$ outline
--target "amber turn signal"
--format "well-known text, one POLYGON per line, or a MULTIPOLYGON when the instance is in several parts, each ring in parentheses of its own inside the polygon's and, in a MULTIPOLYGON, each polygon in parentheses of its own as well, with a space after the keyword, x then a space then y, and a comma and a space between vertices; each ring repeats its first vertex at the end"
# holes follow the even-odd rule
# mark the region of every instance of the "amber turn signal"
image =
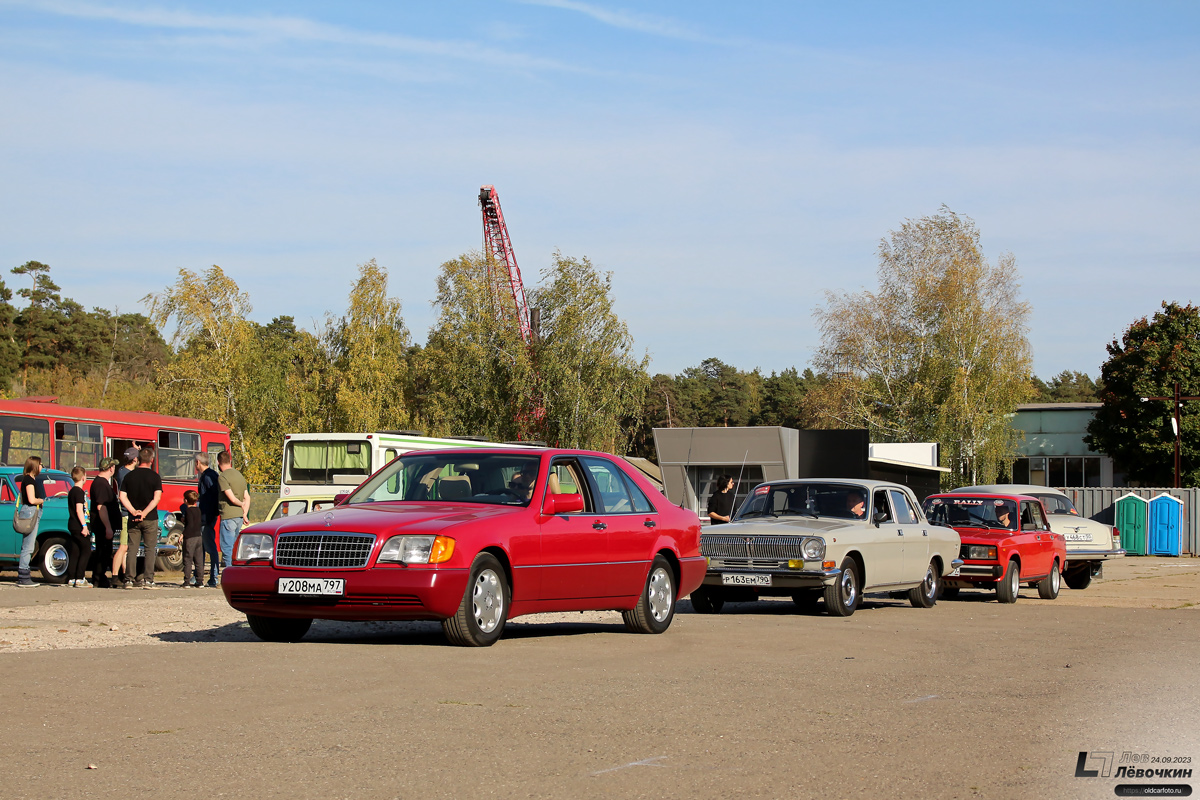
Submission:
POLYGON ((822 569, 829 570, 834 569, 835 565, 835 561, 826 561, 822 562, 822 569))
POLYGON ((446 562, 452 557, 455 547, 455 539, 442 536, 436 536, 432 544, 428 563, 433 564, 446 562))

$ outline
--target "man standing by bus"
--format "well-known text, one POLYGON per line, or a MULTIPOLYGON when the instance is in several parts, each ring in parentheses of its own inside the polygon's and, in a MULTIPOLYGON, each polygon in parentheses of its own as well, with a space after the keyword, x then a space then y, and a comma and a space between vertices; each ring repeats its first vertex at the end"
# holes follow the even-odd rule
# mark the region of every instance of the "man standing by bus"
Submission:
POLYGON ((247 481, 238 470, 232 467, 232 461, 230 451, 223 451, 218 454, 219 484, 219 512, 221 520, 220 544, 224 567, 232 565, 233 546, 242 527, 250 506, 250 498, 247 481))
POLYGON ((216 529, 220 503, 219 473, 210 467, 210 456, 206 453, 198 453, 195 460, 195 470, 198 477, 197 487, 202 525, 202 540, 204 552, 210 560, 210 576, 207 586, 216 588, 219 575, 221 554, 218 545, 216 529))
POLYGON ((129 513, 129 546, 126 565, 126 588, 133 588, 129 581, 136 574, 139 543, 144 546, 143 568, 144 576, 137 583, 145 589, 155 589, 154 574, 159 536, 159 522, 157 509, 162 497, 162 482, 160 476, 153 468, 154 450, 146 446, 138 454, 138 467, 128 474, 121 483, 119 497, 121 504, 129 513))

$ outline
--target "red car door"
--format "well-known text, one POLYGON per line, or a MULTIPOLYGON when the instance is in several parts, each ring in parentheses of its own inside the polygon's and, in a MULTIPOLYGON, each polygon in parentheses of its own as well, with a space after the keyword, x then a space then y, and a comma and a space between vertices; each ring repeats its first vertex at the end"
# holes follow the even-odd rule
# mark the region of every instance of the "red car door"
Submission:
POLYGON ((631 597, 640 593, 646 580, 652 558, 652 550, 657 534, 657 514, 644 494, 613 461, 593 457, 583 457, 587 476, 609 536, 606 571, 610 584, 607 590, 614 597, 631 597))
POLYGON ((1043 531, 1043 523, 1039 512, 1036 517, 1034 508, 1037 504, 1031 501, 1021 501, 1019 517, 1020 532, 1019 537, 1024 566, 1022 570, 1022 579, 1043 576, 1049 572, 1053 553, 1053 540, 1049 533, 1043 531))
POLYGON ((611 596, 610 581, 607 576, 609 543, 608 526, 605 517, 598 513, 595 501, 584 478, 582 465, 576 457, 558 457, 551 462, 545 490, 549 493, 581 493, 584 497, 584 511, 548 517, 540 526, 541 550, 540 563, 540 598, 544 600, 574 600, 611 596))

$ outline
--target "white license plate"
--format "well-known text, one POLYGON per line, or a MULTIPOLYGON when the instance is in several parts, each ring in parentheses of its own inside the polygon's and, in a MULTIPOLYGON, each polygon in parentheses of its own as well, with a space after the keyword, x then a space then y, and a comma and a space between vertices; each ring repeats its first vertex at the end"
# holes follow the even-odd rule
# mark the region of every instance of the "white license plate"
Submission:
POLYGON ((1092 535, 1089 533, 1070 533, 1064 535, 1065 541, 1072 542, 1092 542, 1092 535))
POLYGON ((722 579, 723 585, 756 586, 772 586, 772 576, 768 575, 725 574, 723 574, 722 579))
POLYGON ((344 579, 312 578, 279 578, 277 590, 280 595, 335 595, 339 596, 344 594, 344 579))

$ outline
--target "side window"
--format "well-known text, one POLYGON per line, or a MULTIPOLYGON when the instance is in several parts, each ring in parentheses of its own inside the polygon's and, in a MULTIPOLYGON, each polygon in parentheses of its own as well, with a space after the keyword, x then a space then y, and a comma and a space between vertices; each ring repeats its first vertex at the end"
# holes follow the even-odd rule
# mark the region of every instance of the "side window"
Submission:
POLYGON ((334 507, 333 501, 314 501, 312 504, 312 512, 317 512, 326 510, 334 507))
POLYGON ((1044 530, 1048 523, 1041 507, 1036 502, 1031 505, 1031 516, 1036 530, 1044 530))
POLYGON ((1043 527, 1040 511, 1035 503, 1025 502, 1021 502, 1021 531, 1040 531, 1043 527))
POLYGON ((897 490, 888 490, 898 519, 901 524, 919 524, 920 518, 913 506, 904 492, 897 490))
POLYGON ((292 500, 281 503, 277 508, 270 519, 277 519, 298 515, 306 512, 307 501, 303 500, 292 500))
POLYGON ((624 475, 625 481, 631 500, 633 507, 633 511, 637 513, 654 513, 655 510, 647 497, 632 479, 628 475, 624 475))
POLYGON ((194 480, 194 458, 200 451, 201 440, 199 434, 165 430, 160 430, 158 436, 158 453, 159 461, 158 470, 162 478, 168 480, 194 480))
POLYGON ((15 503, 15 494, 13 490, 6 481, 0 480, 0 502, 5 503, 15 503))
POLYGON ((634 509, 628 489, 620 471, 609 461, 587 457, 584 462, 598 493, 598 513, 632 513, 634 509))
POLYGON ((884 517, 881 521, 883 523, 889 523, 893 521, 893 518, 887 498, 887 493, 881 490, 874 493, 872 515, 873 520, 875 514, 883 513, 884 517))
POLYGON ((103 439, 101 426, 94 424, 55 422, 55 435, 56 463, 60 468, 69 469, 76 465, 81 466, 88 470, 95 470, 102 455, 103 439))
POLYGON ((579 464, 571 460, 561 460, 552 461, 547 481, 547 490, 549 494, 581 494, 584 499, 584 511, 574 513, 595 513, 590 498, 590 494, 584 483, 579 464))
POLYGON ((390 449, 385 450, 382 464, 380 466, 390 463, 398 457, 398 453, 396 449, 390 449))

